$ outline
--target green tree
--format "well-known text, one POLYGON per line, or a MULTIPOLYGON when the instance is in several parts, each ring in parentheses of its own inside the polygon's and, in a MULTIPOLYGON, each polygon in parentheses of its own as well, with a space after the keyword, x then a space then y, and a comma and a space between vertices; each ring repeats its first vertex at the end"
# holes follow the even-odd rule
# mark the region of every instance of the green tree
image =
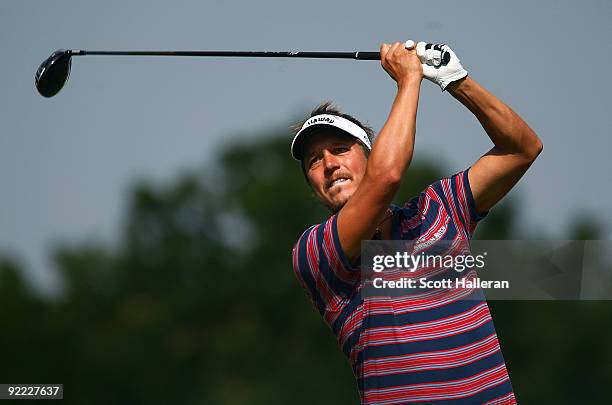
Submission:
MULTIPOLYGON (((299 166, 288 156, 288 133, 282 129, 260 134, 251 141, 230 144, 221 151, 219 159, 201 170, 185 174, 166 184, 141 182, 132 189, 117 251, 95 243, 64 246, 56 250, 53 258, 65 281, 65 293, 59 300, 47 302, 33 296, 21 281, 18 263, 0 260, 0 295, 6 328, 0 336, 3 363, 2 380, 6 382, 56 382, 65 384, 65 403, 84 404, 128 403, 133 404, 350 404, 359 402, 352 373, 332 334, 309 303, 291 271, 291 248, 305 227, 321 221, 329 214, 317 203, 302 176, 299 166)), ((608 366, 611 352, 593 336, 612 337, 601 323, 608 309, 606 305, 563 306, 547 303, 494 303, 493 307, 498 332, 521 403, 542 403, 542 398, 554 398, 554 403, 571 403, 580 391, 566 382, 580 380, 579 372, 568 365, 594 363, 590 377, 603 388, 610 379, 608 366), (577 337, 591 344, 586 352, 578 348, 577 337), (562 353, 562 357, 542 359, 542 353, 562 353)), ((396 202, 401 204, 434 181, 450 173, 430 161, 416 161, 409 170, 396 202)), ((507 238, 512 235, 516 209, 512 204, 493 210, 476 235, 482 238, 507 238)), ((591 398, 603 398, 603 389, 593 392, 591 398)))

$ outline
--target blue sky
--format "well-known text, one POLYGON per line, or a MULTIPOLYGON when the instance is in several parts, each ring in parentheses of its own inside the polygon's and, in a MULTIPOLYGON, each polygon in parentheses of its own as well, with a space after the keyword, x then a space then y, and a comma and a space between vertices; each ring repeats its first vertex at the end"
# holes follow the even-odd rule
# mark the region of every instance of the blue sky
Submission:
MULTIPOLYGON (((603 221, 610 239, 612 191, 610 84, 612 2, 604 1, 437 2, 434 11, 430 2, 398 1, 374 2, 209 1, 139 2, 110 1, 100 2, 62 1, 44 2, 29 0, 5 3, 0 14, 0 45, 3 51, 0 100, 0 252, 19 258, 34 286, 50 292, 59 285, 46 256, 57 241, 100 240, 113 245, 124 212, 126 192, 138 178, 169 180, 181 171, 207 163, 229 137, 250 137, 273 124, 282 124, 327 98, 380 130, 386 118, 396 87, 376 62, 262 59, 238 60, 214 59, 87 57, 75 58, 69 83, 57 97, 47 100, 35 93, 33 75, 40 62, 57 48, 121 49, 377 51, 380 43, 411 39, 450 43, 471 76, 519 112, 544 140, 544 152, 513 194, 521 204, 521 221, 526 228, 562 238, 570 218, 590 213, 603 221)), ((452 172, 467 167, 489 148, 490 142, 472 115, 447 94, 427 82, 423 87, 418 120, 416 156, 443 157, 452 172)))

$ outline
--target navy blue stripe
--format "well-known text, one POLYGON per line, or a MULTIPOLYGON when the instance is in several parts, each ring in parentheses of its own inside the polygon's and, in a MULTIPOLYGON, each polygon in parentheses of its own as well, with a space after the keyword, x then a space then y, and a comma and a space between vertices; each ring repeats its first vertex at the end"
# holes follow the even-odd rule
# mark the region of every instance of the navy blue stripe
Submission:
POLYGON ((365 324, 363 324, 352 333, 351 334, 348 338, 347 338, 345 342, 342 346, 342 350, 344 354, 348 357, 350 356, 351 351, 357 344, 361 335, 361 334, 365 329, 365 324))
MULTIPOLYGON (((512 392, 512 386, 510 380, 507 380, 506 382, 489 388, 472 396, 460 399, 447 400, 443 400, 432 402, 427 402, 427 404, 456 405, 470 405, 481 404, 506 395, 512 392)), ((420 402, 418 404, 424 404, 426 403, 420 402)))
MULTIPOLYGON (((433 255, 445 253, 445 249, 449 248, 452 241, 457 238, 458 230, 458 225, 461 226, 461 224, 457 224, 454 219, 453 214, 450 208, 449 203, 443 192, 441 181, 439 181, 431 185, 431 186, 442 201, 442 205, 436 201, 432 200, 429 205, 435 204, 439 210, 443 207, 450 220, 447 224, 447 231, 443 236, 443 240, 439 241, 426 250, 427 253, 433 255)), ((435 217, 428 220, 427 225, 428 228, 432 226, 435 220, 435 217)), ((425 232, 428 230, 421 230, 421 232, 425 232)), ((427 214, 426 218, 428 218, 427 214)))
POLYGON ((332 220, 331 229, 332 234, 334 243, 337 248, 337 252, 339 256, 342 263, 347 271, 359 271, 361 266, 353 266, 348 259, 345 254, 341 246, 338 232, 337 223, 338 215, 335 215, 332 220))
POLYGON ((449 209, 447 199, 446 199, 442 184, 442 180, 439 180, 433 183, 430 186, 440 198, 447 212, 449 213, 451 212, 449 209))
POLYGON ((418 203, 419 197, 414 197, 406 203, 403 207, 399 208, 400 214, 397 223, 397 230, 398 240, 413 240, 417 239, 420 234, 421 224, 411 229, 404 233, 402 229, 401 224, 406 221, 409 220, 418 215, 418 203))
POLYGON ((341 312, 331 326, 333 333, 337 336, 340 332, 340 331, 348 317, 354 312, 363 301, 362 294, 356 293, 346 305, 342 308, 341 312))
POLYGON ((418 204, 419 196, 411 198, 408 202, 407 202, 400 208, 403 216, 404 216, 404 219, 410 219, 414 216, 418 214, 418 204))
MULTIPOLYGON (((439 202, 435 200, 430 198, 425 192, 424 194, 424 198, 428 198, 429 202, 427 211, 422 213, 425 215, 426 220, 425 222, 430 226, 434 222, 438 215, 440 208, 442 208, 439 202)), ((428 229, 423 229, 424 232, 428 229)))
POLYGON ((470 364, 452 368, 403 373, 369 377, 361 380, 358 384, 362 389, 383 388, 406 385, 428 383, 443 382, 468 378, 483 372, 504 363, 504 360, 499 350, 488 356, 470 364))
MULTIPOLYGON (((316 239, 317 237, 317 244, 319 252, 319 269, 324 278, 331 289, 334 293, 343 297, 348 297, 353 293, 354 286, 339 279, 328 261, 323 248, 324 244, 324 240, 325 222, 317 229, 316 239)), ((330 249, 333 249, 333 246, 329 246, 330 249)))
POLYGON ((372 359, 391 356, 445 350, 456 348, 481 340, 489 336, 495 332, 491 319, 485 323, 477 328, 452 336, 427 340, 423 340, 406 343, 391 343, 387 345, 372 346, 368 346, 358 354, 357 362, 361 362, 366 359, 372 359))
MULTIPOLYGON (((434 182, 431 186, 434 190, 441 200, 448 215, 450 216, 451 220, 448 225, 456 226, 453 215, 452 214, 452 210, 450 209, 449 202, 446 197, 442 184, 441 180, 434 182)), ((451 177, 451 184, 453 182, 451 177)), ((452 192, 452 185, 451 187, 451 194, 452 192)), ((453 239, 448 237, 447 237, 447 239, 453 239)))
POLYGON ((302 278, 320 314, 324 313, 325 304, 316 286, 316 283, 312 274, 312 270, 309 265, 308 260, 308 253, 307 244, 308 238, 313 229, 311 228, 304 233, 297 248, 299 271, 302 278))
MULTIPOLYGON (((403 222, 411 219, 415 216, 419 215, 419 200, 428 198, 425 192, 421 192, 419 196, 411 199, 402 209, 402 214, 405 218, 400 222, 403 222)), ((401 235, 401 239, 406 240, 415 240, 422 235, 423 225, 423 221, 419 220, 419 225, 409 230, 405 233, 401 235)), ((432 209, 436 210, 437 214, 438 203, 434 201, 430 201, 429 208, 428 212, 431 212, 432 209)), ((428 214, 423 212, 424 215, 428 214)))
POLYGON ((468 203, 471 219, 471 221, 476 222, 480 221, 482 219, 487 216, 489 211, 487 211, 481 214, 477 212, 476 206, 469 181, 468 173, 471 167, 463 172, 463 176, 464 186, 466 197, 468 203))
MULTIPOLYGON (((444 209, 450 218, 448 223, 446 232, 438 243, 435 243, 430 247, 426 249, 427 253, 432 255, 444 253, 444 248, 448 248, 450 246, 450 242, 456 238, 457 232, 457 227, 453 218, 447 202, 443 195, 439 197, 442 199, 443 205, 434 200, 430 200, 429 209, 425 215, 426 218, 425 223, 426 228, 425 230, 422 224, 418 234, 414 237, 419 237, 433 226, 442 208, 444 209), (445 244, 438 245, 442 240, 446 240, 445 244)), ((437 186, 441 187, 441 183, 438 181, 437 186)), ((438 191, 436 191, 437 195, 438 191)))
POLYGON ((459 192, 457 188, 458 174, 456 174, 451 177, 450 181, 451 185, 451 190, 454 207, 456 208, 459 219, 464 229, 468 232, 468 223, 466 223, 466 219, 463 214, 462 206, 458 198, 459 192))
POLYGON ((370 315, 365 322, 368 328, 398 326, 403 326, 425 322, 438 320, 465 312, 475 307, 483 302, 483 300, 457 300, 440 307, 420 311, 410 312, 402 314, 388 314, 370 315))
MULTIPOLYGON (((352 348, 357 343, 362 332, 367 328, 391 326, 425 322, 440 319, 465 312, 473 308, 485 300, 474 301, 472 300, 459 300, 434 309, 426 310, 404 314, 390 314, 372 315, 366 316, 361 326, 352 332, 342 346, 342 350, 348 357, 352 348)), ((333 333, 337 336, 346 320, 363 301, 355 296, 343 310, 332 326, 333 333)))

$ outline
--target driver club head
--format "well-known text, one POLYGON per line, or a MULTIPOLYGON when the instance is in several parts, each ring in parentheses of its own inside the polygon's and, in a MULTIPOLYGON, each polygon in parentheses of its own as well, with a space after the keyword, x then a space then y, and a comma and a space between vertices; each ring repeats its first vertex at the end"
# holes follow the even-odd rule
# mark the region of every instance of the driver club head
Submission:
POLYGON ((35 84, 38 91, 43 97, 51 97, 55 95, 61 90, 69 76, 71 65, 71 51, 67 50, 57 50, 51 54, 51 56, 42 62, 35 75, 35 84))

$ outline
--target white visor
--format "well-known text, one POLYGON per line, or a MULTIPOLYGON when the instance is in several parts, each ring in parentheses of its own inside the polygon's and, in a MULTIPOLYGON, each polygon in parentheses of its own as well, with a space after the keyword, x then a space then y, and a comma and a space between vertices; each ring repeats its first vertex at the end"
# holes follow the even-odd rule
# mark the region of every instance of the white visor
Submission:
POLYGON ((310 118, 306 121, 300 130, 295 136, 292 142, 291 149, 292 156, 297 160, 301 160, 303 152, 303 143, 308 134, 312 133, 312 129, 317 126, 326 125, 335 127, 340 129, 346 133, 358 139, 370 150, 372 149, 371 143, 366 133, 361 127, 347 119, 335 115, 327 114, 321 114, 310 118))

